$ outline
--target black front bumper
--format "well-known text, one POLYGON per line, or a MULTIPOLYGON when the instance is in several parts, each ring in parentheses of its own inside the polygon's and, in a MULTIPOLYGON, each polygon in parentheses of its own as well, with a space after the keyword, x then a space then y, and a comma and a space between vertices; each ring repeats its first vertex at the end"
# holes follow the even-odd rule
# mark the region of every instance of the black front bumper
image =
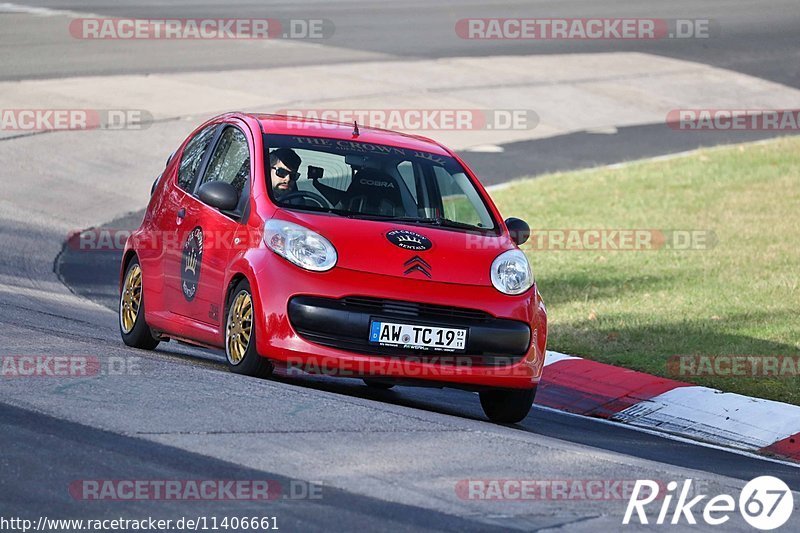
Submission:
POLYGON ((482 311, 408 302, 360 297, 336 299, 298 295, 290 300, 288 306, 289 320, 299 335, 312 342, 326 346, 363 354, 394 356, 412 356, 433 362, 445 355, 471 358, 473 364, 493 366, 515 364, 526 354, 530 346, 531 332, 529 325, 520 321, 496 318, 482 311), (369 343, 370 321, 382 319, 417 325, 468 328, 466 352, 456 354, 440 351, 418 350, 381 346, 369 343))

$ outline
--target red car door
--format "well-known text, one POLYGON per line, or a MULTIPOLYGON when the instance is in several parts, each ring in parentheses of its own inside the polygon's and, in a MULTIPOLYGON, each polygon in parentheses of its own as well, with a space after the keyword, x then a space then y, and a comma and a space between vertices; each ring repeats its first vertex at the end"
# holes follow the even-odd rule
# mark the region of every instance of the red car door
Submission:
POLYGON ((218 134, 212 152, 195 189, 197 192, 204 184, 215 181, 222 181, 232 185, 239 195, 239 203, 236 211, 224 212, 202 203, 196 195, 190 199, 184 222, 184 237, 181 255, 181 296, 185 302, 182 306, 184 315, 194 320, 200 330, 200 341, 213 342, 206 335, 216 336, 223 326, 224 302, 226 289, 225 282, 229 260, 245 206, 249 200, 251 169, 251 159, 247 138, 243 130, 234 125, 226 124, 218 134))
POLYGON ((184 289, 184 279, 191 278, 191 272, 186 270, 184 262, 184 250, 190 241, 192 231, 196 226, 199 214, 200 204, 193 194, 199 177, 209 157, 212 144, 218 130, 217 124, 201 129, 187 144, 182 154, 175 181, 168 186, 163 205, 157 216, 156 225, 159 229, 162 244, 161 269, 163 276, 163 312, 189 316, 190 306, 193 296, 187 298, 183 294, 191 293, 190 284, 184 289))

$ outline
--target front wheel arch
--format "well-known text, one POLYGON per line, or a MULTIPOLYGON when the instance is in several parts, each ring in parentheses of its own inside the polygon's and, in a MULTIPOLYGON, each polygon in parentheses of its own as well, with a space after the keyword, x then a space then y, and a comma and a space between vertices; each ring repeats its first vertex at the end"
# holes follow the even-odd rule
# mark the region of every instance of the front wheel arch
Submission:
POLYGON ((131 261, 135 258, 137 258, 137 253, 132 249, 128 249, 122 259, 120 272, 119 279, 119 289, 121 292, 124 281, 125 275, 129 266, 131 261))
POLYGON ((120 293, 118 307, 118 322, 120 333, 124 343, 128 346, 146 350, 152 350, 156 348, 160 341, 154 334, 147 323, 145 317, 146 298, 144 291, 143 275, 140 263, 137 256, 133 254, 125 263, 125 267, 123 271, 123 280, 120 287, 120 293), (133 322, 129 326, 124 325, 125 320, 133 322), (134 267, 139 275, 133 275, 134 267), (138 291, 138 305, 136 301, 136 295, 138 291), (136 309, 132 315, 130 309, 136 309), (123 304, 127 310, 123 310, 123 304))
POLYGON ((256 377, 265 378, 270 376, 274 368, 273 363, 259 354, 257 348, 257 339, 259 335, 258 326, 258 307, 255 297, 255 291, 249 279, 242 274, 229 291, 226 298, 224 319, 222 325, 223 342, 226 355, 226 365, 231 372, 256 377), (237 362, 232 362, 229 352, 228 334, 229 318, 233 301, 243 290, 249 294, 251 309, 251 327, 249 343, 243 356, 237 362))
POLYGON ((241 281, 247 281, 252 291, 255 291, 252 281, 245 275, 241 273, 234 274, 228 283, 225 291, 223 311, 221 318, 221 324, 224 336, 224 329, 232 300, 235 290, 241 281))

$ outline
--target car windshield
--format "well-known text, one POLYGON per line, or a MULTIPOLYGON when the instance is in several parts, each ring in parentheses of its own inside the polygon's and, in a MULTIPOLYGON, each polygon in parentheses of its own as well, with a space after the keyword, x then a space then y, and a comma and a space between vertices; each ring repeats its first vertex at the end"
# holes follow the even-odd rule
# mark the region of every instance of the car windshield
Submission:
POLYGON ((461 165, 452 157, 404 148, 355 141, 290 135, 265 135, 265 142, 270 154, 267 170, 267 183, 271 198, 282 207, 330 212, 347 217, 375 220, 390 220, 472 230, 495 230, 496 226, 483 200, 461 165))

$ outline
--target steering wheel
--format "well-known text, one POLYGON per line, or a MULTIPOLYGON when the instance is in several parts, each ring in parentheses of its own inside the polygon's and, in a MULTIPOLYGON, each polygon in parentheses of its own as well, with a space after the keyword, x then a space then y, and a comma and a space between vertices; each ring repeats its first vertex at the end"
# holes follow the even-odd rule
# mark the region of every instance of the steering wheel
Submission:
POLYGON ((321 195, 310 191, 299 190, 280 197, 279 201, 283 202, 295 198, 299 198, 304 197, 310 199, 323 208, 333 208, 333 205, 325 198, 321 195))

